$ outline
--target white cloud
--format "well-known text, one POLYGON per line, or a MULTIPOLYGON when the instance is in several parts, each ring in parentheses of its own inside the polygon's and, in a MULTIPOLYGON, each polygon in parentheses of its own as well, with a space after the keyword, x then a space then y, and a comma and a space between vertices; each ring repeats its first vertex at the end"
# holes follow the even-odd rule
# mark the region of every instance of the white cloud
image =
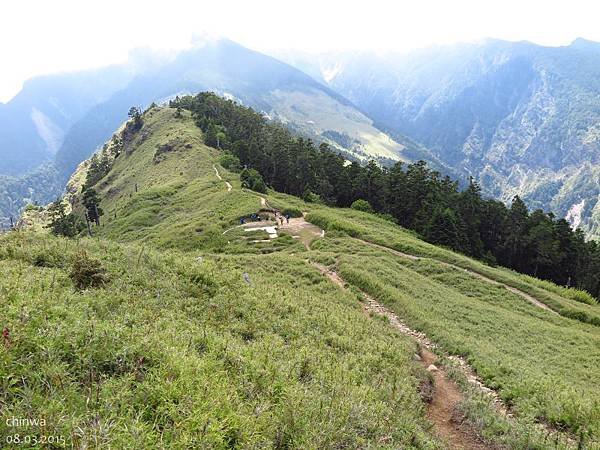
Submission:
POLYGON ((16 93, 25 79, 37 74, 99 66, 124 60, 129 50, 136 47, 179 48, 186 46, 193 34, 209 33, 223 35, 257 50, 298 49, 307 51, 361 49, 398 50, 491 37, 513 40, 528 40, 547 45, 563 45, 580 36, 600 41, 600 29, 596 22, 600 8, 593 2, 581 0, 561 1, 503 0, 452 0, 386 1, 382 0, 354 1, 219 0, 201 1, 172 0, 144 1, 7 0, 0 3, 0 101, 6 101, 16 93))

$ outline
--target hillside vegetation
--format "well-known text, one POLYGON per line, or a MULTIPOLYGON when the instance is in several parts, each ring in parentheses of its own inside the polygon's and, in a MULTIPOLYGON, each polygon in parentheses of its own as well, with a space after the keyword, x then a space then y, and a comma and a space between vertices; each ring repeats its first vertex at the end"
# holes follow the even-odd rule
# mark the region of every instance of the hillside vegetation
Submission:
MULTIPOLYGON (((600 327, 594 325, 600 307, 571 299, 572 291, 504 269, 496 268, 425 242, 387 218, 353 209, 334 208, 270 190, 260 193, 247 190, 222 150, 204 145, 214 137, 203 134, 188 111, 154 107, 143 114, 143 125, 131 135, 121 133, 104 149, 107 165, 87 189, 97 192, 100 225, 92 225, 93 238, 66 239, 32 232, 14 232, 0 237, 1 293, 1 326, 6 328, 0 370, 6 387, 0 395, 1 408, 15 416, 48 417, 47 432, 65 436, 77 447, 158 448, 449 448, 431 424, 428 388, 431 378, 414 355, 421 352, 414 340, 395 331, 388 321, 363 312, 365 295, 379 302, 434 343, 440 366, 458 381, 463 396, 457 414, 476 435, 482 448, 599 448, 600 398, 596 385, 600 375, 600 327), (273 209, 301 215, 325 232, 315 234, 301 219, 278 228, 277 237, 246 226, 273 224, 273 209), (452 356, 462 356, 486 386, 495 389, 510 415, 464 378, 452 356), (317 266, 337 275, 345 286, 338 286, 320 274, 317 266), (263 215, 262 223, 240 224, 240 217, 249 220, 253 214, 263 215)), ((79 193, 72 209, 81 218, 88 207, 79 193)), ((10 433, 3 421, 0 433, 10 433)))
MULTIPOLYGON (((194 97, 177 98, 171 105, 191 111, 198 125, 206 134, 206 143, 225 150, 242 164, 258 171, 266 183, 278 191, 300 196, 309 201, 321 201, 332 206, 348 207, 357 202, 368 202, 367 208, 391 218, 399 224, 416 231, 426 240, 494 264, 500 264, 530 275, 585 290, 594 297, 600 296, 600 246, 594 241, 586 241, 581 230, 573 231, 567 222, 541 210, 530 211, 517 195, 509 208, 498 201, 483 198, 478 184, 471 177, 467 189, 459 190, 459 183, 429 168, 423 160, 405 166, 401 161, 386 169, 371 161, 364 166, 356 162, 349 164, 324 143, 316 147, 311 141, 293 136, 285 130, 268 123, 253 111, 210 93, 201 93, 194 97)), ((572 291, 573 297, 591 303, 595 300, 583 292, 572 291)))
MULTIPOLYGON (((440 448, 426 432, 428 428, 423 416, 424 408, 418 394, 420 374, 411 362, 415 345, 397 335, 382 322, 367 319, 354 295, 341 293, 299 258, 279 254, 261 258, 205 256, 203 262, 180 252, 158 252, 142 245, 119 245, 103 240, 84 239, 77 241, 15 233, 1 238, 0 252, 2 307, 2 325, 11 331, 0 353, 0 372, 4 385, 0 398, 4 417, 45 417, 48 425, 44 433, 63 436, 77 448, 353 448, 371 445, 440 448), (104 267, 106 282, 97 289, 76 290, 70 277, 72 261, 81 258, 84 251, 104 267), (242 273, 250 272, 250 283, 245 283, 242 273)), ((3 419, 0 428, 2 437, 12 433, 3 419)))

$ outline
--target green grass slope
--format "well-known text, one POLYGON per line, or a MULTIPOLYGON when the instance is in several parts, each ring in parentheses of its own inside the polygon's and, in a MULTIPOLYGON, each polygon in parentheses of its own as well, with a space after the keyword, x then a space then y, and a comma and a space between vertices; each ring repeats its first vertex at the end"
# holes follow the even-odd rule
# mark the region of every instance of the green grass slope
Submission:
POLYGON ((486 283, 464 271, 450 268, 436 260, 414 260, 403 258, 341 236, 320 241, 314 245, 315 249, 335 259, 338 273, 347 281, 365 291, 403 317, 413 327, 424 332, 448 352, 465 357, 488 386, 498 390, 502 398, 519 415, 539 420, 544 419, 556 426, 598 435, 600 396, 597 389, 598 366, 600 362, 600 332, 596 327, 559 316, 529 303, 503 287, 486 283))
POLYGON ((357 294, 364 291, 396 313, 408 325, 427 334, 442 355, 463 355, 486 384, 497 390, 514 415, 509 419, 497 413, 488 399, 465 385, 466 398, 461 410, 486 442, 510 448, 597 448, 600 444, 600 395, 596 386, 600 375, 600 307, 577 302, 562 288, 502 269, 494 268, 426 243, 392 223, 371 214, 325 207, 271 191, 264 196, 271 207, 305 210, 309 220, 327 231, 308 248, 287 234, 266 242, 254 242, 237 227, 239 219, 261 209, 260 195, 241 189, 238 176, 218 166, 220 151, 203 145, 201 133, 187 114, 177 119, 173 109, 161 108, 145 114, 144 125, 110 171, 96 186, 104 213, 92 239, 67 240, 29 233, 12 233, 0 238, 0 263, 2 267, 0 316, 11 335, 2 353, 0 406, 12 416, 47 416, 51 432, 64 435, 78 446, 201 448, 443 448, 428 426, 418 388, 426 377, 413 360, 416 344, 393 331, 386 322, 364 314, 357 294), (82 248, 106 269, 108 281, 98 289, 77 291, 69 275, 82 248), (347 282, 350 289, 341 289, 320 275, 311 263, 326 264, 347 282), (542 309, 502 285, 525 292, 552 309, 542 309), (402 256, 399 252, 422 257, 418 260, 402 256), (215 165, 223 179, 216 178, 215 165))
POLYGON ((421 376, 412 362, 415 345, 392 331, 384 322, 369 320, 352 294, 340 292, 300 259, 274 255, 266 257, 206 257, 201 263, 190 255, 173 251, 161 252, 139 245, 122 245, 98 239, 67 240, 30 233, 12 233, 0 237, 0 265, 1 325, 10 331, 0 350, 1 409, 0 436, 5 438, 25 431, 7 426, 5 419, 13 417, 45 418, 47 426, 42 429, 27 429, 28 435, 64 436, 68 447, 81 448, 347 448, 369 447, 440 448, 428 434, 418 387, 421 376), (108 280, 102 288, 77 291, 69 277, 74 257, 83 250, 101 262, 108 280), (250 285, 241 277, 244 271, 250 272, 250 285))
POLYGON ((97 231, 100 236, 119 241, 138 241, 151 243, 155 247, 188 250, 203 248, 222 250, 227 241, 222 234, 225 228, 237 223, 238 218, 247 213, 258 210, 259 200, 254 196, 240 190, 239 180, 219 167, 224 176, 224 180, 230 180, 235 188, 229 193, 224 183, 216 177, 213 165, 218 164, 219 152, 203 144, 201 133, 187 113, 181 119, 174 119, 174 109, 153 109, 145 114, 145 126, 131 144, 132 151, 126 151, 116 159, 111 172, 95 186, 102 199, 103 224, 97 231), (158 149, 172 148, 166 152, 158 149))

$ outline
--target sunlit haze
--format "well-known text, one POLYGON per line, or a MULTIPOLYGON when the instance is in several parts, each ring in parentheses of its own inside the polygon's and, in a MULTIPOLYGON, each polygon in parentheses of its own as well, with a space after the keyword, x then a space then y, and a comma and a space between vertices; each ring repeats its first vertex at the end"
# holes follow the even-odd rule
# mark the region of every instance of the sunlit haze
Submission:
POLYGON ((71 1, 65 0, 43 1, 22 0, 1 2, 0 11, 0 32, 2 68, 0 72, 0 101, 6 102, 17 93, 26 79, 41 74, 100 66, 125 60, 129 50, 138 47, 178 49, 190 44, 192 35, 205 33, 227 37, 251 48, 262 51, 290 49, 313 52, 350 49, 405 50, 436 44, 445 44, 491 37, 512 40, 528 40, 545 45, 565 45, 577 37, 600 41, 600 28, 597 23, 600 7, 594 2, 580 0, 564 1, 526 1, 522 0, 482 1, 475 0, 394 2, 378 0, 360 1, 278 1, 270 0, 257 2, 222 0, 209 2, 174 0, 168 2, 142 1, 71 1))

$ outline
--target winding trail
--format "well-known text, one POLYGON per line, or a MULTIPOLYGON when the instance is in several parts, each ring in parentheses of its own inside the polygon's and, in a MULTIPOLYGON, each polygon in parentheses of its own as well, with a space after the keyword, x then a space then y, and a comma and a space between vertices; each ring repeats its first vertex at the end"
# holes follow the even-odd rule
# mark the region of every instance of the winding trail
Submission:
MULTIPOLYGON (((223 181, 223 179, 218 170, 216 166, 217 165, 213 165, 213 168, 217 177, 220 181, 223 181)), ((225 181, 225 182, 227 189, 228 192, 232 190, 232 185, 227 181, 225 181)))
POLYGON ((536 306, 557 315, 558 313, 539 300, 528 294, 510 285, 497 281, 477 272, 446 262, 432 258, 416 256, 395 250, 395 249, 361 239, 357 238, 351 238, 366 245, 386 251, 396 256, 413 260, 431 260, 450 268, 465 272, 472 276, 495 286, 501 286, 536 306))
MULTIPOLYGON (((365 292, 361 291, 365 301, 364 308, 366 312, 386 317, 392 327, 401 333, 414 339, 419 345, 420 352, 419 363, 430 372, 433 379, 433 393, 427 407, 427 418, 433 424, 436 434, 444 441, 448 449, 482 450, 495 448, 495 446, 484 443, 472 427, 461 420, 461 416, 457 408, 464 398, 457 384, 451 380, 444 369, 436 366, 438 358, 432 351, 437 346, 423 333, 413 330, 400 320, 397 315, 379 303, 365 292)), ((464 359, 456 356, 450 358, 459 362, 459 366, 468 381, 474 385, 487 395, 491 396, 494 403, 501 414, 509 416, 508 412, 496 392, 484 386, 481 380, 477 377, 464 359)), ((320 264, 314 262, 310 263, 315 267, 332 282, 342 288, 346 289, 346 282, 334 271, 320 264)))

